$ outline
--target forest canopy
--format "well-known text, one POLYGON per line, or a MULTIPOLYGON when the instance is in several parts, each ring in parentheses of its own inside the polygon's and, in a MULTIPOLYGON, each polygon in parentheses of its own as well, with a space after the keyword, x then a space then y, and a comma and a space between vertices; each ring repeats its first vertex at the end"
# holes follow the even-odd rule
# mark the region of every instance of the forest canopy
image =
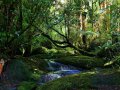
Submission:
POLYGON ((28 52, 26 53, 30 53, 33 47, 39 45, 42 39, 47 39, 51 42, 56 46, 62 48, 70 47, 74 49, 83 54, 89 54, 87 51, 91 45, 95 40, 95 43, 99 45, 100 47, 99 42, 104 43, 108 41, 109 39, 113 44, 112 38, 113 34, 119 33, 120 29, 120 14, 120 1, 118 0, 4 0, 0 1, 0 38, 0 52, 3 53, 9 53, 14 55, 17 54, 16 49, 22 52, 23 53, 28 52), (97 38, 101 39, 97 43, 97 38))

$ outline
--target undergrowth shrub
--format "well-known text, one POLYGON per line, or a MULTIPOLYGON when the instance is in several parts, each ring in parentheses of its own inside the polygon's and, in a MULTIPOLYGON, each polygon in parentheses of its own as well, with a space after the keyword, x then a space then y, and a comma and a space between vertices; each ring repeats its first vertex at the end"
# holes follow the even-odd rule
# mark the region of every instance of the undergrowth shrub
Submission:
POLYGON ((113 44, 110 43, 106 44, 108 43, 104 44, 101 48, 100 46, 100 49, 97 54, 97 56, 106 58, 111 59, 120 52, 120 42, 113 44))

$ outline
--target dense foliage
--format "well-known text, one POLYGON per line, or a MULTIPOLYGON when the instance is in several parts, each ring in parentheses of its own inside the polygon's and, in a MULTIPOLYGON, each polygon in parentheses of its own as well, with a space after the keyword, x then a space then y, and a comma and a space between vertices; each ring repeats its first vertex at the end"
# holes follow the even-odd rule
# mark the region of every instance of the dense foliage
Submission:
POLYGON ((115 35, 117 34, 113 35, 113 33, 119 33, 119 4, 119 0, 111 1, 113 0, 80 0, 82 1, 76 0, 55 0, 57 1, 51 0, 3 0, 1 1, 0 2, 0 30, 0 38, 1 36, 0 43, 1 43, 0 48, 1 53, 5 54, 5 53, 10 55, 23 54, 28 55, 30 54, 32 49, 38 47, 39 47, 43 44, 43 45, 48 47, 51 48, 51 45, 49 46, 46 45, 45 42, 52 42, 55 46, 63 48, 69 47, 73 48, 83 54, 88 54, 87 50, 91 45, 92 44, 96 44, 96 45, 101 47, 100 43, 104 43, 102 45, 107 41, 110 40, 113 44, 119 40, 113 40, 118 37, 115 35))
MULTIPOLYGON (((45 59, 57 59, 55 61, 71 65, 82 68, 93 69, 97 67, 103 68, 108 67, 119 67, 120 37, 120 0, 0 0, 0 60, 4 58, 5 64, 4 68, 3 72, 4 72, 3 76, 10 82, 11 79, 15 79, 17 78, 22 81, 25 80, 21 85, 18 90, 22 90, 27 84, 29 89, 29 84, 33 84, 30 88, 36 87, 36 84, 30 80, 36 81, 34 79, 40 77, 41 73, 50 72, 46 70, 47 64, 45 59), (6 74, 12 75, 7 78, 6 74), (17 68, 16 71, 12 70, 13 68, 17 68), (26 83, 26 80, 31 81, 26 83), (21 76, 25 73, 24 77, 21 76), (81 56, 85 54, 87 56, 81 56), (78 57, 75 55, 79 55, 78 57)), ((74 76, 70 76, 71 80, 75 77, 74 76)), ((37 87, 38 90, 42 88, 37 87)), ((78 75, 79 78, 82 75, 78 75)))

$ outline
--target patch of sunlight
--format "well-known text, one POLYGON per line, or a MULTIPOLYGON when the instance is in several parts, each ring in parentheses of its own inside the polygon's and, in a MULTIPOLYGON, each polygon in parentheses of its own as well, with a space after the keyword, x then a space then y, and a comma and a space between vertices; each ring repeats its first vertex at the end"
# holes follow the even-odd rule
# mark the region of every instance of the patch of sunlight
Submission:
POLYGON ((83 75, 88 74, 96 74, 96 72, 85 72, 87 73, 82 73, 83 75))
POLYGON ((36 71, 39 69, 34 69, 36 71))
POLYGON ((65 0, 60 0, 61 3, 64 4, 68 1, 65 0))
POLYGON ((74 74, 70 76, 74 77, 75 75, 75 77, 80 75, 78 74, 74 74))
POLYGON ((114 61, 109 61, 111 62, 107 62, 106 64, 103 65, 106 66, 113 64, 114 61))

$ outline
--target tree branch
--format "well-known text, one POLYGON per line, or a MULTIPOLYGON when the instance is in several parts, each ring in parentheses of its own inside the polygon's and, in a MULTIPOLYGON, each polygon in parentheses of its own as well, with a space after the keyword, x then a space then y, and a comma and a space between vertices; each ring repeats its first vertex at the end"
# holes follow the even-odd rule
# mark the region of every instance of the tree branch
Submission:
POLYGON ((80 53, 84 55, 92 56, 96 56, 95 55, 81 49, 79 49, 72 44, 69 40, 70 39, 66 39, 66 41, 62 41, 62 42, 55 40, 54 40, 48 35, 44 33, 41 29, 34 25, 34 27, 40 31, 41 35, 42 35, 47 38, 56 46, 62 48, 70 47, 76 50, 80 53), (57 44, 67 44, 63 46, 57 44))
POLYGON ((65 45, 63 46, 57 44, 67 44, 67 42, 65 41, 60 41, 54 40, 48 35, 44 33, 41 29, 34 25, 33 26, 40 31, 40 34, 49 39, 55 46, 63 48, 69 47, 69 43, 68 45, 65 45))

